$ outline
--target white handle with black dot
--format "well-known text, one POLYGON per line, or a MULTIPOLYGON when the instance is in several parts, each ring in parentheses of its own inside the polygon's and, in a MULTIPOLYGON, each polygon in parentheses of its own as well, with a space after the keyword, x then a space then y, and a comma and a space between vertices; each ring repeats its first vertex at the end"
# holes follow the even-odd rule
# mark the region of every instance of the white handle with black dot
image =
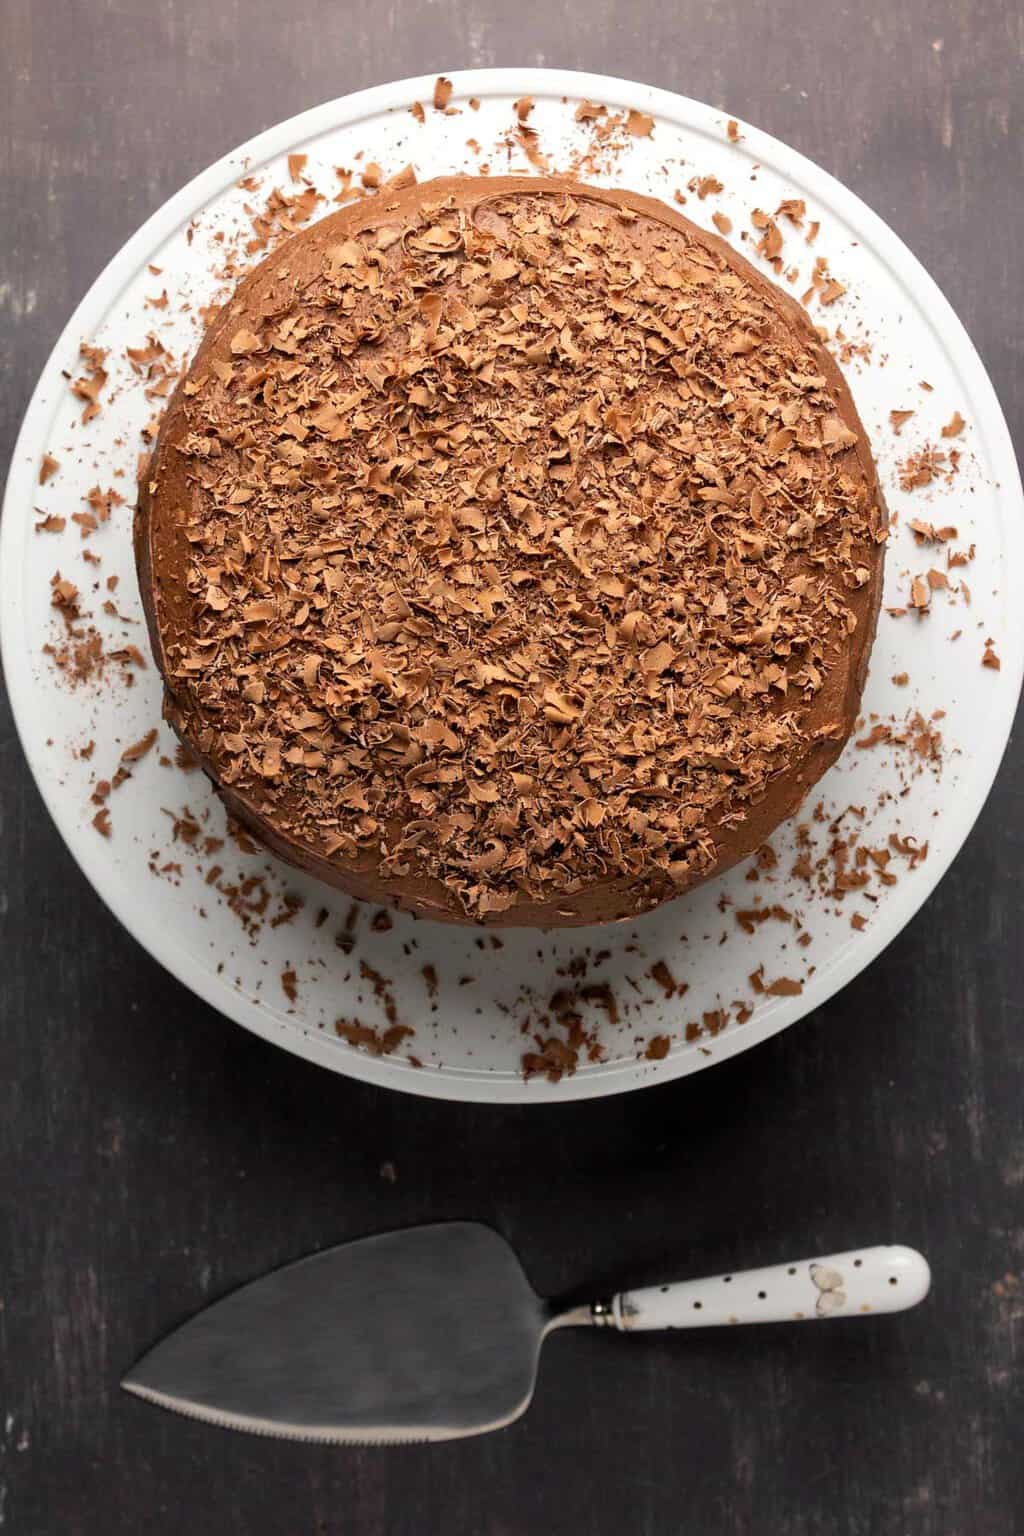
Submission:
POLYGON ((913 1307, 926 1297, 930 1284, 930 1269, 924 1257, 912 1248, 894 1245, 865 1248, 753 1270, 623 1292, 596 1310, 595 1319, 625 1331, 692 1328, 724 1325, 836 1318, 895 1312, 913 1307))

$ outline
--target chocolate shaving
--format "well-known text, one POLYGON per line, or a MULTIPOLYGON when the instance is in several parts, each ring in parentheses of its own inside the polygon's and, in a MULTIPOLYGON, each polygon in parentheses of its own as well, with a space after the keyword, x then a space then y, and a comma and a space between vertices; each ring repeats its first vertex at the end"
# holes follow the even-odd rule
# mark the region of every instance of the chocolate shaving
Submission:
POLYGON ((788 923, 792 922, 792 914, 779 904, 769 907, 738 910, 734 914, 739 925, 747 934, 754 934, 757 926, 769 920, 774 920, 788 923))
POLYGON ((792 997, 801 995, 803 990, 803 982, 784 976, 766 984, 763 979, 763 966, 749 977, 749 981, 755 992, 769 996, 792 997))
POLYGON ((354 1046, 365 1047, 370 1054, 378 1056, 392 1054, 403 1040, 415 1034, 413 1027, 397 1024, 393 1024, 383 1031, 354 1021, 338 1019, 335 1024, 335 1030, 338 1036, 354 1046))
POLYGON ((911 530, 918 545, 924 545, 936 543, 945 543, 958 537, 957 529, 952 526, 946 526, 936 529, 931 523, 914 519, 908 521, 907 525, 911 530))
POLYGON ((651 967, 650 974, 652 978, 664 991, 666 998, 670 998, 674 996, 679 988, 665 960, 659 960, 651 967))
POLYGON ((539 144, 539 136, 536 130, 520 123, 516 131, 516 138, 523 148, 528 160, 537 170, 544 172, 548 170, 548 161, 539 144))
POLYGON ((124 749, 121 755, 121 762, 133 764, 145 757, 155 744, 158 738, 158 730, 154 727, 139 741, 124 749))
POLYGON ((82 342, 80 349, 80 355, 85 364, 85 374, 71 383, 71 391, 78 398, 86 402, 81 418, 82 425, 87 424, 100 413, 99 397, 109 378, 107 370, 103 367, 108 351, 82 342))
POLYGON ((540 1047, 538 1051, 524 1053, 522 1057, 523 1076, 527 1080, 534 1076, 543 1075, 551 1082, 559 1082, 563 1076, 574 1072, 578 1061, 579 1051, 555 1036, 539 1042, 540 1047))
POLYGON ((931 599, 931 589, 926 577, 915 576, 912 581, 911 588, 910 605, 920 611, 924 610, 929 607, 931 599))
POLYGON ((803 982, 786 977, 781 977, 766 985, 764 990, 767 995, 790 997, 801 995, 803 990, 803 982))
POLYGON ((926 446, 908 457, 899 467, 899 485, 904 492, 929 486, 948 462, 945 452, 926 446))
POLYGON ((806 204, 803 199, 795 198, 783 199, 776 210, 776 216, 784 216, 796 227, 802 227, 803 220, 806 214, 806 204))
POLYGON ((51 579, 51 605, 59 610, 69 626, 79 615, 78 599, 79 592, 76 586, 57 571, 51 579))
POLYGON ((627 116, 626 123, 627 132, 635 137, 648 137, 652 135, 654 126, 654 120, 652 116, 635 109, 630 109, 627 116))

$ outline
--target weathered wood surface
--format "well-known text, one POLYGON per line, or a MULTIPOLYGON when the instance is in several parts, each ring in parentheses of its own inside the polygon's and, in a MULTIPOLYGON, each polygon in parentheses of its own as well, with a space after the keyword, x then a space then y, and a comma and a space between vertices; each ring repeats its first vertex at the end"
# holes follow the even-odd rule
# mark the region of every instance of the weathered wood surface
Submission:
MULTIPOLYGON (((1003 1536, 1024 1527, 1020 1367, 1024 1277, 1020 877, 1024 840, 1019 737, 969 845, 926 908, 874 966, 816 1018, 700 1079, 598 1104, 519 1112, 418 1102, 327 1076, 227 1024, 171 981, 112 920, 73 866, 32 787, 5 706, 0 727, 0 1023, 0 1527, 19 1536, 348 1532, 468 1536, 716 1536, 720 1533, 1003 1536), (226 1435, 149 1409, 117 1392, 118 1372, 175 1321, 234 1284, 323 1243, 420 1219, 466 1215, 491 1221, 512 1239, 540 1290, 749 1263, 891 1235, 925 1248, 936 1265, 935 1297, 925 1309, 884 1325, 641 1338, 559 1337, 548 1346, 532 1413, 505 1434, 434 1449, 335 1451, 226 1435)), ((277 119, 331 96, 419 70, 516 63, 593 68, 665 85, 736 111, 821 161, 888 219, 932 270, 978 343, 1020 441, 1024 412, 1020 294, 1023 13, 1011 0, 911 0, 897 6, 592 1, 575 7, 474 0, 365 6, 260 0, 3 0, 0 211, 0 443, 5 461, 37 372, 74 302, 137 224, 210 159, 277 119)))

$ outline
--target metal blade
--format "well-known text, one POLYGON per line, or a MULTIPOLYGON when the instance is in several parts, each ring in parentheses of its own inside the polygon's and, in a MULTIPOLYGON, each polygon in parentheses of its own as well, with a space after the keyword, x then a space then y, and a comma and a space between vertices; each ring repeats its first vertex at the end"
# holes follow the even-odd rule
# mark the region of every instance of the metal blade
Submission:
POLYGON ((426 1441, 460 1437, 502 1427, 523 1413, 532 1396, 546 1310, 527 1282, 514 1252, 496 1232, 474 1223, 445 1223, 374 1237, 328 1250, 272 1273, 207 1308, 158 1345, 124 1378, 123 1387, 151 1402, 226 1427, 301 1440, 343 1443, 426 1441))

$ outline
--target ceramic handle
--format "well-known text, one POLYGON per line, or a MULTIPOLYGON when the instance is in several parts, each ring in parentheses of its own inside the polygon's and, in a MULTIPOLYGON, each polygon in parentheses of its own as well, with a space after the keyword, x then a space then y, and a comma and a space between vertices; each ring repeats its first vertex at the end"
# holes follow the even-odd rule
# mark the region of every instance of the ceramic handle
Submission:
POLYGON ((894 1245, 867 1248, 755 1270, 645 1288, 616 1295, 610 1305, 611 1320, 620 1331, 693 1328, 723 1325, 844 1317, 901 1311, 914 1306, 926 1297, 930 1283, 930 1268, 922 1255, 910 1248, 894 1245))

